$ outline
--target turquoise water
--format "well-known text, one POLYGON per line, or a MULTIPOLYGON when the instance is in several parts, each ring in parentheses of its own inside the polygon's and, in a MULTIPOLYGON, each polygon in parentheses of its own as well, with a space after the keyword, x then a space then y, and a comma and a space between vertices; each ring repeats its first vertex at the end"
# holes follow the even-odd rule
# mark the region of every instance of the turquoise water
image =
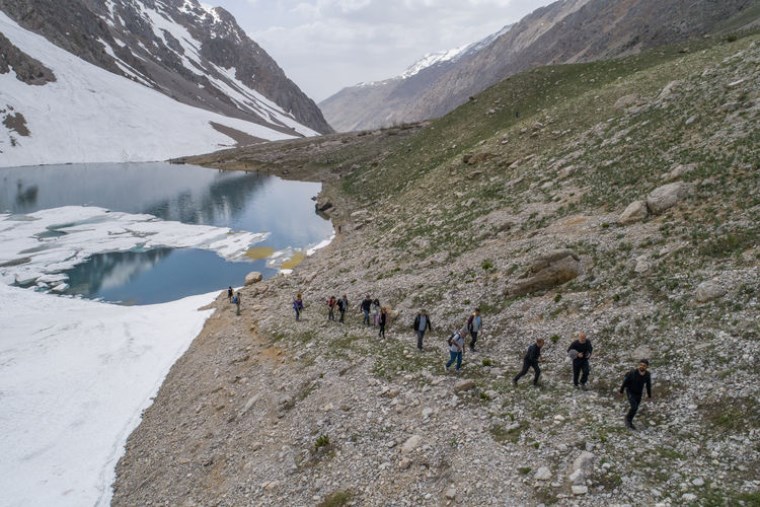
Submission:
MULTIPOLYGON (((269 232, 267 240, 256 245, 270 247, 276 251, 288 248, 301 249, 312 246, 332 236, 332 225, 314 213, 313 197, 320 191, 320 183, 296 182, 252 173, 214 170, 196 166, 161 163, 133 164, 78 164, 0 169, 0 212, 19 214, 70 205, 96 206, 128 213, 148 213, 163 219, 191 224, 212 225, 257 233, 269 232)), ((259 270, 266 277, 273 276, 278 270, 266 267, 266 260, 231 262, 205 250, 160 248, 155 250, 99 254, 66 273, 70 277, 68 293, 126 304, 150 304, 242 285, 245 274, 259 270)))

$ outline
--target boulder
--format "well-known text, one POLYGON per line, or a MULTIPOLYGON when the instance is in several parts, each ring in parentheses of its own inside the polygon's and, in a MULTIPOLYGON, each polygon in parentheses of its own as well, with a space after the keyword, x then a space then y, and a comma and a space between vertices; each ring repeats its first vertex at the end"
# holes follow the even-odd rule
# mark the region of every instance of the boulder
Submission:
POLYGON ((682 199, 688 194, 688 187, 684 182, 678 182, 670 183, 657 188, 650 193, 646 200, 647 207, 651 213, 657 215, 676 205, 682 199))
POLYGON ((565 283, 577 277, 581 272, 580 258, 573 252, 565 249, 552 251, 536 259, 521 279, 506 290, 507 295, 519 296, 542 290, 550 289, 565 283))
POLYGON ((260 272, 251 272, 246 275, 244 284, 246 285, 244 286, 249 286, 259 282, 264 278, 260 272))
POLYGON ((470 379, 465 379, 457 382, 454 388, 454 392, 461 392, 471 390, 475 388, 476 384, 474 380, 470 379))
POLYGON ((404 443, 401 448, 401 454, 404 455, 408 454, 415 450, 422 442, 422 437, 419 435, 413 435, 407 439, 404 443))
POLYGON ((621 224, 629 224, 642 221, 647 217, 648 213, 647 204, 643 201, 634 201, 628 205, 617 221, 621 224))
POLYGON ((552 474, 550 469, 545 466, 541 466, 537 471, 534 476, 535 480, 542 481, 547 481, 552 478, 552 474))
POLYGON ((727 293, 727 289, 717 280, 709 280, 701 283, 696 289, 695 298, 698 303, 705 303, 722 297, 727 293))

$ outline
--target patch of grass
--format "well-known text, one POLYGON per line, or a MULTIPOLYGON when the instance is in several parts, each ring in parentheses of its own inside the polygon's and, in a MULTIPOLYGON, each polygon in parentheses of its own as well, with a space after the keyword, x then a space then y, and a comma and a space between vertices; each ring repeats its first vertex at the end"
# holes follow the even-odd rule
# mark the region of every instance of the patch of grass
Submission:
POLYGON ((520 467, 517 469, 518 471, 521 475, 526 475, 530 473, 532 469, 531 467, 526 466, 524 467, 520 467))
POLYGON ((718 400, 703 403, 699 405, 699 409, 704 419, 712 426, 716 429, 725 431, 746 432, 748 427, 756 428, 760 427, 760 402, 753 398, 746 397, 742 398, 722 398, 718 400))
POLYGON ((349 504, 353 498, 353 494, 351 490, 341 490, 332 493, 329 495, 316 506, 319 507, 340 507, 345 506, 349 504))
POLYGON ((316 440, 314 446, 315 450, 319 450, 321 448, 326 447, 330 445, 330 441, 329 436, 325 434, 321 434, 316 440))
POLYGON ((525 423, 519 423, 521 424, 513 425, 507 428, 499 424, 493 425, 489 430, 494 440, 499 443, 517 443, 523 431, 526 427, 525 423))

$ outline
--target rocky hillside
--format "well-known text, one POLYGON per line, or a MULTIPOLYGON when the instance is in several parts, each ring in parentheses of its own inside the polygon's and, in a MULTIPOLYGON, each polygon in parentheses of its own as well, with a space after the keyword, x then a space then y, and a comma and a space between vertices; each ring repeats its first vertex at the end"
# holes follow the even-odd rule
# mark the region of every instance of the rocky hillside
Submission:
POLYGON ((338 233, 333 244, 304 261, 292 274, 245 287, 240 318, 222 297, 200 338, 173 368, 118 465, 113 505, 471 505, 641 505, 754 506, 760 504, 760 411, 758 302, 760 238, 760 34, 667 47, 614 61, 543 67, 511 77, 440 119, 415 128, 374 131, 227 152, 195 160, 217 166, 255 168, 300 177, 310 174, 326 183, 318 204, 332 214, 338 233), (446 336, 478 306, 486 322, 475 353, 465 352, 463 372, 457 376, 444 370, 446 336), (650 358, 654 398, 645 400, 631 432, 622 423, 628 404, 616 395, 623 376, 642 357, 650 358), (589 391, 574 390, 565 351, 577 332, 585 330, 594 346, 589 391), (547 339, 541 386, 511 385, 526 347, 538 337, 547 339), (377 338, 377 329, 363 327, 356 305, 367 292, 393 308, 386 339, 377 338), (346 293, 353 304, 344 326, 327 320, 326 297, 346 293), (434 327, 419 353, 410 325, 420 307, 429 311, 434 327), (295 323, 289 303, 298 291, 307 303, 303 320, 295 323))
POLYGON ((485 41, 472 51, 442 65, 437 65, 411 76, 347 88, 319 104, 331 126, 340 131, 368 129, 442 116, 467 101, 469 97, 479 93, 508 76, 541 65, 590 61, 633 54, 642 50, 718 31, 753 25, 760 19, 760 6, 756 0, 697 1, 673 0, 562 0, 537 10, 497 37, 485 41))

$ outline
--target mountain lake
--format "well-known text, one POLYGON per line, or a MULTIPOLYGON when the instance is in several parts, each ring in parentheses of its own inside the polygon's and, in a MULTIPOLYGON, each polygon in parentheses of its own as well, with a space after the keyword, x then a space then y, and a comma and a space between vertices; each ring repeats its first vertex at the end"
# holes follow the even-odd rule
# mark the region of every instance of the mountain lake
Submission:
POLYGON ((149 214, 161 220, 194 225, 221 227, 263 235, 259 242, 252 244, 241 258, 227 260, 215 251, 197 248, 135 247, 125 251, 106 251, 89 256, 85 261, 62 271, 68 278, 62 293, 124 304, 153 304, 242 285, 246 274, 257 270, 266 278, 273 276, 281 269, 295 265, 308 250, 325 244, 334 235, 331 222, 316 214, 313 198, 321 189, 321 183, 288 181, 275 177, 240 171, 222 171, 189 165, 161 163, 76 164, 5 168, 0 168, 0 212, 22 220, 29 213, 69 206, 95 207, 136 215, 149 214))

